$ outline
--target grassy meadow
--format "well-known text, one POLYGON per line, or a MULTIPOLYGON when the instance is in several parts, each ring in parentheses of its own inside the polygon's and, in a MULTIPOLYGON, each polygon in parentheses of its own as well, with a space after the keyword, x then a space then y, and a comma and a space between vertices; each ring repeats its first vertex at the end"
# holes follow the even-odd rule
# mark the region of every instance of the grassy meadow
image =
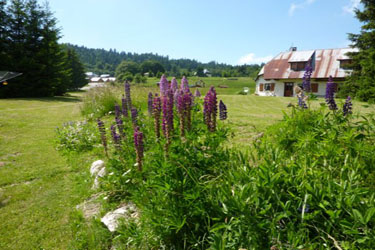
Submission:
MULTIPOLYGON (((75 212, 75 207, 89 197, 91 184, 88 177, 88 169, 92 161, 96 160, 95 156, 87 154, 65 156, 55 150, 55 128, 66 122, 83 120, 80 110, 82 93, 74 93, 66 97, 23 99, 8 99, 0 100, 0 222, 0 249, 68 249, 75 238, 72 229, 72 216, 75 212)), ((234 145, 250 145, 253 137, 283 117, 283 112, 290 112, 286 105, 290 103, 297 104, 296 98, 272 97, 259 97, 252 94, 248 95, 241 95, 237 94, 245 87, 250 87, 250 93, 254 92, 255 82, 249 78, 228 79, 220 78, 202 78, 206 84, 206 88, 200 88, 203 95, 211 85, 217 86, 218 98, 224 101, 228 108, 228 123, 235 133, 235 137, 232 141, 234 145), (219 88, 224 85, 228 88, 219 88)), ((156 78, 150 78, 146 84, 139 84, 134 89, 134 98, 146 100, 149 91, 157 92, 156 78)), ((375 113, 375 106, 362 103, 354 102, 354 113, 375 113)), ((324 100, 318 99, 311 102, 312 107, 319 107, 324 100)), ((199 80, 198 78, 189 78, 190 85, 199 80)), ((118 90, 123 91, 122 85, 118 90)))

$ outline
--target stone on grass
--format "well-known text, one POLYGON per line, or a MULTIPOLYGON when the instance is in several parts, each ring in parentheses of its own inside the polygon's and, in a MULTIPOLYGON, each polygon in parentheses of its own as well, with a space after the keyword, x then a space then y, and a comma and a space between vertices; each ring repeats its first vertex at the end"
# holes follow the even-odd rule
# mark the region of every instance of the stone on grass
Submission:
POLYGON ((76 209, 81 210, 85 219, 87 220, 93 217, 95 217, 99 216, 100 212, 101 206, 99 199, 103 194, 104 193, 97 193, 99 194, 95 194, 92 196, 87 200, 80 204, 76 206, 76 209))
POLYGON ((130 202, 129 203, 124 205, 114 211, 110 212, 108 212, 102 219, 101 217, 101 222, 107 226, 108 230, 112 232, 116 231, 117 227, 119 226, 119 222, 121 219, 138 218, 138 213, 134 204, 130 202))
POLYGON ((93 162, 90 169, 90 172, 92 176, 97 175, 100 171, 101 169, 105 168, 105 166, 104 161, 100 160, 96 160, 98 161, 93 162))

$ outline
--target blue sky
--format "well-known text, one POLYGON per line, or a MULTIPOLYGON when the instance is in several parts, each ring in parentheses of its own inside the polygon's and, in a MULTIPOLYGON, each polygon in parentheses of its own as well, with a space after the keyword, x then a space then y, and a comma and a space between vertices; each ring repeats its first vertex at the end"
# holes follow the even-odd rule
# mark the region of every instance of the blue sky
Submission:
POLYGON ((297 46, 298 50, 347 47, 349 43, 347 39, 347 33, 358 33, 361 25, 352 13, 353 7, 360 7, 359 0, 217 0, 77 0, 49 0, 50 6, 59 21, 63 37, 61 41, 93 48, 115 49, 121 51, 142 53, 151 52, 170 56, 170 58, 185 58, 196 59, 202 62, 214 61, 232 64, 257 63, 268 60, 282 51, 288 50, 290 46, 297 46))

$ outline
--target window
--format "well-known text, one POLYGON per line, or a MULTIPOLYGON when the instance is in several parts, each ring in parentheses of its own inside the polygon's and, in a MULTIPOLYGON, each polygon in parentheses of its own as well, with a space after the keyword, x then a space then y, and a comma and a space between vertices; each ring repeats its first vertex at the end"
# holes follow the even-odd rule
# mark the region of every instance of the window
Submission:
POLYGON ((340 60, 340 69, 350 69, 351 63, 352 65, 352 60, 340 60))
POLYGON ((293 62, 289 63, 291 64, 291 69, 294 71, 301 71, 305 70, 306 64, 308 62, 293 62))
POLYGON ((266 83, 264 86, 265 91, 274 91, 275 85, 274 83, 266 83))

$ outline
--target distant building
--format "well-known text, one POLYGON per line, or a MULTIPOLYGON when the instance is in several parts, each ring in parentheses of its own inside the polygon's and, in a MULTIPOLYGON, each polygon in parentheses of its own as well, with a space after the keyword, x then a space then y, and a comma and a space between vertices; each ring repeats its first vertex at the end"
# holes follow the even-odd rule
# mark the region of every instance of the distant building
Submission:
POLYGON ((302 51, 297 51, 297 47, 292 47, 289 51, 280 53, 265 65, 263 66, 256 79, 256 87, 255 94, 262 96, 294 96, 294 86, 302 84, 303 78, 305 71, 306 64, 310 61, 313 68, 311 78, 311 92, 319 96, 325 96, 326 86, 329 76, 332 76, 334 81, 339 86, 352 72, 345 67, 352 62, 347 55, 348 52, 354 52, 358 50, 350 48, 332 49, 325 49, 302 51))
POLYGON ((86 72, 85 75, 86 75, 86 79, 90 79, 94 77, 97 77, 98 75, 92 72, 86 72))

